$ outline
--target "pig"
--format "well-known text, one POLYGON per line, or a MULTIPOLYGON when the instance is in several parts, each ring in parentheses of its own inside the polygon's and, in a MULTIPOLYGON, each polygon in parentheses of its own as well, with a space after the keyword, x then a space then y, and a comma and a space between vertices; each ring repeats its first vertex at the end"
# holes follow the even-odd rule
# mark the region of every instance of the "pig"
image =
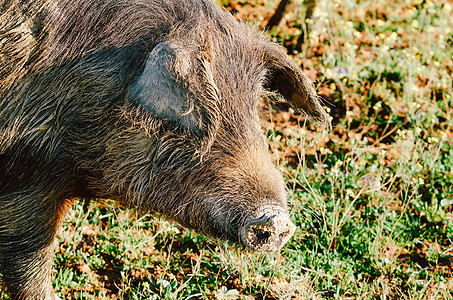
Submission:
POLYGON ((57 299, 51 284, 54 239, 59 226, 74 198, 94 199, 107 198, 145 213, 157 213, 206 235, 236 243, 257 251, 277 251, 288 241, 295 229, 289 218, 284 180, 271 161, 259 121, 259 98, 272 92, 280 93, 294 108, 329 126, 329 119, 310 81, 287 55, 285 50, 208 0, 3 0, 0 4, 0 263, 1 279, 12 299, 57 299))

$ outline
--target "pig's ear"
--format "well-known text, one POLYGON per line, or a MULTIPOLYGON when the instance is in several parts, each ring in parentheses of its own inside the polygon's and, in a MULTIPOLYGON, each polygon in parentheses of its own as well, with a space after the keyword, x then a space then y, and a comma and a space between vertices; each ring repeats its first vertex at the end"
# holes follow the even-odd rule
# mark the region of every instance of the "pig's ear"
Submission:
POLYGON ((276 45, 271 45, 267 44, 265 48, 265 64, 269 72, 267 81, 265 87, 269 90, 276 91, 280 94, 296 109, 305 113, 312 118, 323 123, 330 128, 331 124, 328 115, 322 107, 320 100, 313 88, 313 83, 289 57, 282 48, 276 45))
POLYGON ((189 94, 187 85, 189 82, 188 78, 193 69, 192 60, 189 53, 179 42, 160 42, 151 52, 146 59, 144 68, 140 76, 129 88, 127 98, 129 102, 144 109, 156 118, 201 135, 206 129, 206 125, 203 121, 203 114, 195 104, 193 99, 189 94))

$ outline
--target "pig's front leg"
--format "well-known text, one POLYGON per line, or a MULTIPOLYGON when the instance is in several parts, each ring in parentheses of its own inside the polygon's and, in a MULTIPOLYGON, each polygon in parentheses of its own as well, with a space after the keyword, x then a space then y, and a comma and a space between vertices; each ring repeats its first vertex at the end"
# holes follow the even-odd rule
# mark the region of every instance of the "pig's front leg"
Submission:
POLYGON ((51 271, 53 260, 53 243, 59 217, 59 211, 57 203, 48 199, 38 198, 16 192, 16 196, 5 200, 5 196, 0 197, 1 210, 0 225, 0 267, 3 283, 12 299, 58 299, 53 291, 51 277, 51 271))

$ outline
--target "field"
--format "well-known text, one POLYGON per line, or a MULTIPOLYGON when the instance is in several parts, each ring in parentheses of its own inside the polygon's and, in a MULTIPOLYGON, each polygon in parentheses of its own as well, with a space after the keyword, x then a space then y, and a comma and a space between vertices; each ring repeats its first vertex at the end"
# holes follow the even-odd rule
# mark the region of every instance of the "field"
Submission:
MULTIPOLYGON (((273 159, 286 180, 292 220, 298 228, 289 243, 278 253, 257 253, 201 235, 170 222, 117 207, 108 201, 101 203, 77 201, 67 215, 57 241, 53 276, 55 290, 61 299, 384 299, 453 299, 453 42, 453 3, 448 0, 363 1, 317 0, 312 16, 305 21, 308 1, 294 0, 287 7, 280 24, 269 29, 272 39, 284 46, 309 77, 316 81, 316 88, 332 118, 333 129, 329 131, 297 114, 285 103, 263 102, 262 121, 273 159), (297 43, 302 32, 306 38, 303 44, 297 43)), ((238 18, 249 21, 259 27, 265 27, 279 1, 249 0, 218 0, 238 18)))

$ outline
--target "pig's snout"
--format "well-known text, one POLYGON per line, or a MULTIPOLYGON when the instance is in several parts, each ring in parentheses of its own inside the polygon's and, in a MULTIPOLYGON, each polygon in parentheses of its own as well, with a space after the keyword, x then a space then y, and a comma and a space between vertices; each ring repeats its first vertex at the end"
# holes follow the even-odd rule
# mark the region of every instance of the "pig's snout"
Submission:
POLYGON ((241 241, 248 247, 256 251, 277 251, 288 241, 293 234, 296 228, 289 218, 288 214, 284 212, 278 207, 267 207, 260 215, 259 217, 251 220, 241 229, 241 241))

